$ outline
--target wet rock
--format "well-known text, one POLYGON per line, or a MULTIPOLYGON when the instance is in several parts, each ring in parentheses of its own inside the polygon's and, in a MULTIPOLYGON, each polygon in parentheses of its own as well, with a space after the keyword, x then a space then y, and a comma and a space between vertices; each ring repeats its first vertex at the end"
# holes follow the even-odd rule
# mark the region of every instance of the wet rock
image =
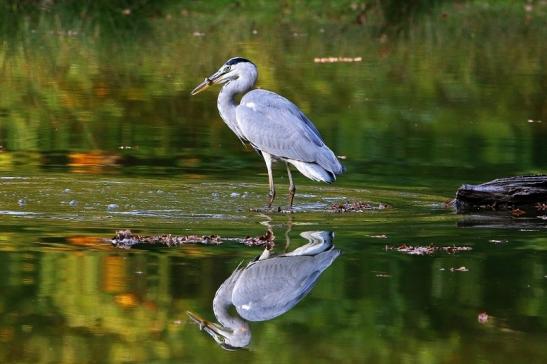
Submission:
POLYGON ((21 207, 23 207, 27 205, 27 200, 24 198, 22 198, 18 200, 18 205, 21 207))
POLYGON ((458 213, 463 213, 477 211, 510 211, 512 216, 518 217, 526 215, 533 215, 547 207, 547 175, 539 175, 537 176, 520 176, 505 178, 501 178, 477 185, 465 184, 460 187, 456 193, 455 206, 458 213))
POLYGON ((118 209, 119 207, 119 205, 115 204, 109 204, 108 206, 107 204, 107 209, 108 211, 112 211, 118 209))
POLYGON ((76 207, 78 205, 78 201, 76 200, 72 200, 69 202, 69 206, 74 207, 76 207))

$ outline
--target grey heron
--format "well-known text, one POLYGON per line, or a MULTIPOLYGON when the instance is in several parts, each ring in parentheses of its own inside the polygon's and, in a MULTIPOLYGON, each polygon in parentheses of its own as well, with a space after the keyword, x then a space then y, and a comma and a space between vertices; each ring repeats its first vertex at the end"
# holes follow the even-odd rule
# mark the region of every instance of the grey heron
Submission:
POLYGON ((289 208, 291 210, 296 189, 289 165, 291 164, 306 177, 313 180, 332 183, 345 169, 331 150, 324 142, 318 130, 314 125, 294 103, 276 93, 261 89, 253 89, 258 77, 258 71, 255 64, 241 56, 230 59, 195 88, 190 94, 195 95, 213 84, 224 84, 218 96, 217 106, 221 117, 227 125, 243 143, 248 143, 263 156, 267 169, 269 182, 268 207, 270 209, 276 194, 272 173, 272 162, 278 160, 285 161, 289 182, 289 208), (239 104, 235 100, 237 95, 243 95, 239 104))
POLYGON ((329 267, 340 254, 340 250, 334 248, 332 241, 334 233, 326 231, 317 231, 313 232, 304 232, 300 235, 308 239, 309 243, 288 253, 270 257, 270 251, 267 247, 262 254, 256 260, 249 263, 244 267, 238 266, 235 270, 216 291, 213 301, 213 308, 214 314, 220 324, 210 322, 191 312, 187 312, 191 320, 198 324, 200 329, 212 336, 215 341, 225 349, 231 350, 248 346, 251 339, 251 333, 248 321, 263 321, 270 320, 288 311, 304 298, 314 286, 322 272, 329 267), (237 314, 231 315, 229 309, 233 305, 237 314))

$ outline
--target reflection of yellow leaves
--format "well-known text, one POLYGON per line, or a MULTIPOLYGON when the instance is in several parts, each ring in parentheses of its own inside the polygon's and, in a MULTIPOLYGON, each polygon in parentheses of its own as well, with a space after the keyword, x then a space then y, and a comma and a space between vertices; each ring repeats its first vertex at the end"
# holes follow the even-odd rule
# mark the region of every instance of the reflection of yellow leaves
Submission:
POLYGON ((80 173, 99 173, 106 166, 114 166, 118 164, 120 156, 116 155, 112 155, 99 152, 90 152, 86 153, 70 153, 69 156, 70 161, 68 165, 73 168, 73 172, 80 173))
POLYGON ((188 256, 193 256, 198 257, 207 255, 207 251, 201 247, 196 246, 192 245, 184 245, 183 248, 184 254, 188 256))
POLYGON ((127 287, 126 266, 125 262, 123 258, 119 256, 107 256, 104 261, 103 270, 103 282, 102 282, 104 291, 111 293, 117 293, 125 291, 127 287))
POLYGON ((185 159, 181 159, 180 164, 185 167, 196 167, 200 165, 201 161, 199 158, 183 158, 185 159))
POLYGON ((95 246, 101 243, 101 239, 91 236, 73 236, 68 238, 68 242, 73 245, 84 246, 95 246))
POLYGON ((13 328, 9 327, 10 328, 4 328, 0 329, 0 342, 8 342, 12 340, 13 336, 13 328))
POLYGON ((115 165, 119 162, 120 157, 116 155, 110 155, 99 152, 90 152, 86 153, 70 153, 69 155, 70 161, 69 166, 94 166, 115 165))
POLYGON ((72 109, 76 108, 80 106, 77 97, 76 98, 74 94, 67 93, 63 93, 60 98, 61 98, 61 104, 65 107, 72 109))
POLYGON ((110 92, 108 85, 102 82, 97 85, 96 86, 94 90, 96 96, 101 97, 101 98, 107 96, 110 92))
POLYGON ((136 307, 138 303, 138 299, 137 298, 134 294, 130 293, 125 293, 123 294, 119 294, 115 296, 115 301, 116 303, 124 308, 131 308, 136 307))
POLYGON ((0 152, 0 170, 4 171, 9 170, 11 170, 13 166, 13 158, 11 153, 2 152, 1 154, 0 152))

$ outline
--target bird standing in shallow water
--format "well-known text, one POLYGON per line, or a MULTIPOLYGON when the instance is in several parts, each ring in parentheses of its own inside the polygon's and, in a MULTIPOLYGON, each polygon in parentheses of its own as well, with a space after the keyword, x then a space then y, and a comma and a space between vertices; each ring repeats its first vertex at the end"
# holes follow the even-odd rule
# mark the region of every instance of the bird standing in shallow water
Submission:
POLYGON ((269 194, 268 205, 270 209, 276 194, 272 173, 272 161, 281 160, 285 162, 289 179, 289 208, 291 210, 296 189, 289 166, 290 163, 305 176, 313 180, 329 183, 333 182, 339 174, 343 173, 344 168, 333 153, 324 143, 317 129, 295 104, 283 97, 270 91, 259 89, 253 89, 257 80, 258 73, 256 65, 244 58, 236 57, 230 59, 213 74, 208 77, 191 92, 193 96, 213 84, 224 84, 218 96, 217 107, 223 120, 242 142, 247 142, 263 156, 267 167, 269 182, 269 194), (236 95, 243 95, 238 106, 235 99, 236 95))

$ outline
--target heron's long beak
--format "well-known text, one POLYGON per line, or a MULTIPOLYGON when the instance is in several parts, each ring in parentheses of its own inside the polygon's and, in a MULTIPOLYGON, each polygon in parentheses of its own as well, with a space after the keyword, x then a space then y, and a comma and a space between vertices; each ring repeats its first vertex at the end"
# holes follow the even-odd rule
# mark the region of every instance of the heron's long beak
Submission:
POLYGON ((213 82, 208 76, 207 78, 192 90, 191 93, 192 96, 195 95, 209 87, 213 82))
POLYGON ((221 69, 213 74, 205 78, 206 79, 202 82, 191 91, 191 95, 195 95, 200 92, 204 90, 213 84, 217 84, 226 81, 226 79, 224 76, 228 73, 221 69))

